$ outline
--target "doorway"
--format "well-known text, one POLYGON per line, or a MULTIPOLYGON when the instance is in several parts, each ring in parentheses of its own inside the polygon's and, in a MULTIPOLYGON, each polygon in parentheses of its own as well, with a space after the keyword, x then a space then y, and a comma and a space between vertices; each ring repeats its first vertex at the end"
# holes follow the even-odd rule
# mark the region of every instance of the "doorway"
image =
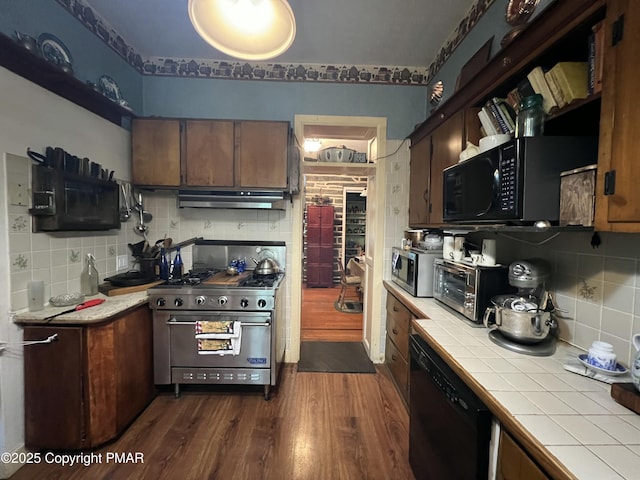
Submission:
MULTIPOLYGON (((310 137, 339 140, 348 148, 350 141, 358 140, 366 142, 369 163, 324 164, 308 158, 301 162, 301 175, 305 182, 310 175, 335 175, 347 178, 357 177, 366 178, 367 200, 368 204, 366 219, 367 229, 365 251, 364 279, 365 288, 363 297, 362 330, 358 334, 370 358, 375 364, 383 361, 383 349, 382 334, 385 330, 381 320, 381 295, 375 294, 382 286, 383 242, 379 241, 376 246, 375 238, 384 239, 384 172, 377 152, 386 152, 386 119, 381 117, 350 117, 297 115, 295 121, 295 134, 301 147, 305 138, 310 137)), ((293 232, 292 264, 290 344, 287 353, 286 361, 296 363, 299 359, 302 330, 303 296, 306 304, 311 300, 305 293, 303 277, 304 239, 303 231, 304 225, 305 201, 304 195, 299 195, 293 205, 293 224, 298 226, 293 232)), ((336 289, 329 298, 338 297, 340 289, 336 289)), ((330 305, 334 312, 333 302, 329 303, 325 298, 324 305, 330 305)), ((301 158, 306 154, 301 151, 301 158)), ((314 307, 309 303, 309 309, 314 307)))
POLYGON ((305 174, 303 179, 305 202, 303 241, 302 303, 301 312, 301 341, 363 341, 363 310, 361 288, 356 283, 359 273, 349 275, 350 286, 342 288, 344 282, 341 270, 345 268, 351 258, 364 259, 366 226, 366 198, 361 194, 366 191, 367 177, 324 174, 305 174))

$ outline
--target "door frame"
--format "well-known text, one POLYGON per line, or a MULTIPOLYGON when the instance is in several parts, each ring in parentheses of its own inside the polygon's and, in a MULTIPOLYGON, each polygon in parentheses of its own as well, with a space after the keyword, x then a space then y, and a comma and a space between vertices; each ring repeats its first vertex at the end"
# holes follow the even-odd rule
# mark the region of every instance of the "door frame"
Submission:
MULTIPOLYGON (((376 137, 371 141, 370 156, 376 167, 367 173, 368 182, 367 191, 367 239, 365 263, 366 279, 366 286, 363 309, 363 343, 371 360, 375 363, 384 363, 384 318, 382 314, 382 296, 383 283, 385 203, 385 167, 387 119, 383 117, 295 115, 294 126, 294 133, 301 146, 304 138, 304 126, 309 125, 318 125, 343 127, 370 127, 376 129, 376 137)), ((303 232, 304 208, 304 195, 298 195, 293 198, 292 215, 292 227, 291 269, 291 292, 289 341, 285 356, 286 363, 298 363, 300 355, 302 292, 303 232)), ((301 165, 300 172, 300 182, 305 172, 301 165)), ((299 158, 305 158, 302 153, 299 158)))

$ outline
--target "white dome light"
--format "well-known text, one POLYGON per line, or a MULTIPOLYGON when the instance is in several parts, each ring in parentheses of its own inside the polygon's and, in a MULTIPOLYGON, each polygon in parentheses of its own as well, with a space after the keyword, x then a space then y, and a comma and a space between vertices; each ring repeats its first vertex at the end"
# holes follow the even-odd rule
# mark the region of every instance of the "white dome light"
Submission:
POLYGON ((245 60, 265 60, 278 56, 287 50, 294 41, 296 30, 295 18, 290 6, 286 0, 188 0, 188 11, 190 19, 196 31, 205 41, 225 54, 245 60))

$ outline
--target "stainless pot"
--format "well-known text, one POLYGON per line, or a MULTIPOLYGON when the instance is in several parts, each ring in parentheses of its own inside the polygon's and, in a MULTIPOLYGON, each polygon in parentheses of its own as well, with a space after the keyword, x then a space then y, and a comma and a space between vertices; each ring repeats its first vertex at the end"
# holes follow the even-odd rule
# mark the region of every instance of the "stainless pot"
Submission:
POLYGON ((406 240, 410 240, 412 245, 418 246, 418 243, 424 241, 426 233, 425 230, 418 229, 412 230, 413 229, 408 229, 404 231, 404 237, 406 240))
POLYGON ((551 317, 552 312, 538 308, 538 305, 532 302, 532 298, 517 298, 505 296, 498 296, 491 299, 493 306, 486 309, 483 320, 484 325, 488 328, 498 330, 506 337, 516 342, 527 344, 539 343, 548 337, 551 329, 556 327, 556 321, 551 317), (511 306, 515 304, 519 307, 530 304, 530 308, 515 309, 511 306), (494 320, 490 321, 493 314, 494 320))
POLYGON ((257 265, 254 270, 254 274, 263 275, 275 274, 279 272, 279 266, 276 261, 270 258, 265 258, 259 261, 252 257, 251 256, 252 261, 257 265))

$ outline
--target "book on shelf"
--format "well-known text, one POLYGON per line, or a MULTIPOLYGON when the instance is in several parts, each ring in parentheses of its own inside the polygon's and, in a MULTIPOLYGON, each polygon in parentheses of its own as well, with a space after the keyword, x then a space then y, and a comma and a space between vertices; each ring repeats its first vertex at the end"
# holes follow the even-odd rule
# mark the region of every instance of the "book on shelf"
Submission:
POLYGON ((587 62, 559 62, 554 66, 548 72, 555 81, 565 104, 569 104, 578 99, 588 98, 588 71, 587 62))
POLYGON ((509 91, 507 95, 506 99, 508 103, 513 109, 516 114, 520 111, 520 105, 522 98, 519 92, 517 87, 509 91))
POLYGON ((558 107, 557 103, 554 98, 545 78, 544 71, 541 66, 536 66, 527 76, 527 77, 535 93, 541 94, 543 98, 543 109, 547 114, 558 107))
POLYGON ((492 114, 487 112, 484 108, 479 110, 477 114, 480 120, 482 127, 484 131, 487 136, 491 135, 495 135, 502 132, 498 131, 496 127, 492 122, 490 117, 492 114))
POLYGON ((567 104, 562 93, 558 84, 555 78, 551 73, 551 71, 547 71, 545 74, 545 79, 557 104, 558 108, 563 108, 567 104))
POLYGON ((495 119, 498 125, 498 133, 514 133, 515 129, 515 114, 504 98, 493 97, 493 98, 486 102, 485 106, 495 119))
POLYGON ((602 74, 604 67, 605 30, 605 22, 602 20, 594 25, 589 36, 588 71, 588 94, 594 94, 602 91, 602 74))

